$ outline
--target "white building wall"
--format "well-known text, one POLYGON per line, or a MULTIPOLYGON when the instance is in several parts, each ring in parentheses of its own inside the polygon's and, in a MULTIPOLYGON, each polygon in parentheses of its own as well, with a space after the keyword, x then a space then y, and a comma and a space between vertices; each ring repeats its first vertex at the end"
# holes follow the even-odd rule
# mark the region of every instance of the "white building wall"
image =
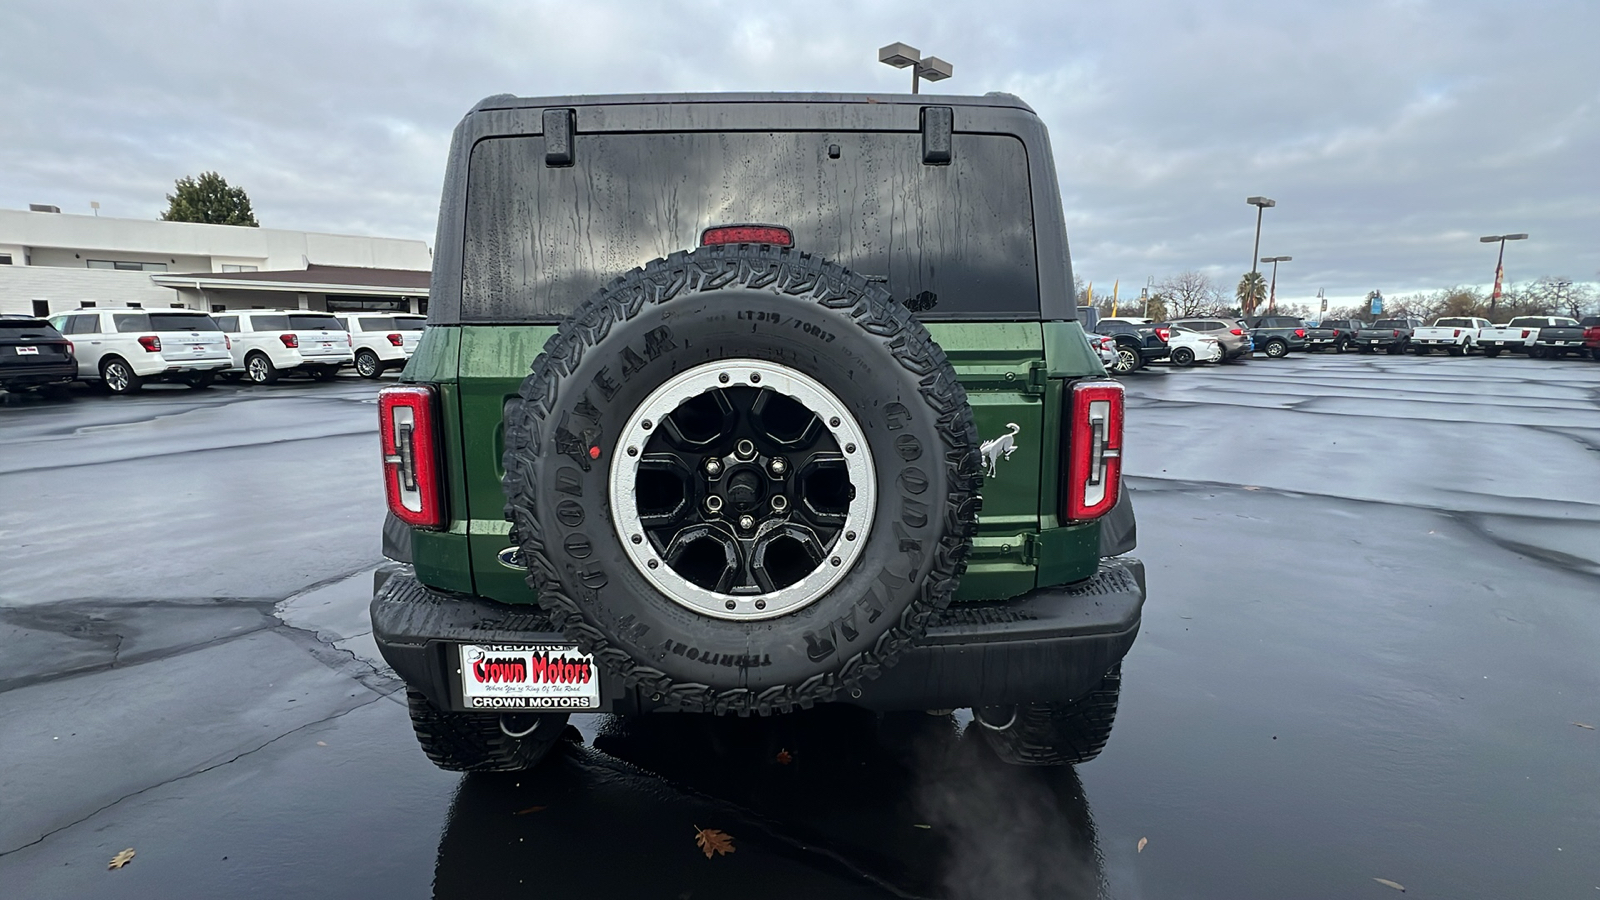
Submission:
POLYGON ((0 267, 0 314, 32 314, 34 300, 47 300, 51 314, 78 308, 85 301, 93 301, 99 307, 120 306, 137 303, 149 308, 167 307, 184 301, 177 291, 155 285, 146 273, 109 270, 71 269, 13 265, 0 267))
POLYGON ((108 250, 65 249, 45 247, 35 247, 30 250, 33 267, 87 268, 90 259, 129 262, 156 263, 167 265, 167 272, 211 271, 212 261, 210 257, 201 256, 160 254, 148 252, 108 250))
POLYGON ((221 259, 257 264, 261 269, 305 269, 307 262, 316 264, 425 270, 431 267, 431 254, 425 242, 405 239, 331 235, 274 229, 138 220, 0 209, 0 244, 35 248, 35 265, 42 265, 38 251, 49 247, 72 252, 85 259, 92 250, 96 258, 140 258, 138 254, 148 254, 152 261, 177 258, 202 259, 207 263, 194 271, 220 271, 221 259), (134 256, 115 257, 115 252, 134 256))

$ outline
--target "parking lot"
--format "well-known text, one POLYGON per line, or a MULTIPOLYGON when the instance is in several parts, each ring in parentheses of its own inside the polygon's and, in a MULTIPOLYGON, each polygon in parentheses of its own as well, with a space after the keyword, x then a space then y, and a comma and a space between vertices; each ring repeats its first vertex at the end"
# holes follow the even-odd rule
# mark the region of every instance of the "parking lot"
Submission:
POLYGON ((563 755, 531 775, 463 777, 435 770, 415 745, 397 681, 375 655, 366 618, 383 514, 373 384, 355 379, 207 389, 154 386, 135 396, 6 397, 0 409, 0 759, 0 881, 7 896, 167 897, 178 882, 189 896, 483 896, 514 891, 548 896, 1357 897, 1406 893, 1421 897, 1600 897, 1600 524, 1600 364, 1553 359, 1298 355, 1183 371, 1157 364, 1128 375, 1127 467, 1150 584, 1142 632, 1126 662, 1119 721, 1103 756, 1072 771, 1003 768, 962 738, 968 716, 872 718, 839 708, 761 722, 664 715, 639 723, 582 715, 563 755), (737 852, 707 860, 693 845, 697 827, 727 831, 737 852), (137 863, 108 872, 107 859, 134 847, 137 863))

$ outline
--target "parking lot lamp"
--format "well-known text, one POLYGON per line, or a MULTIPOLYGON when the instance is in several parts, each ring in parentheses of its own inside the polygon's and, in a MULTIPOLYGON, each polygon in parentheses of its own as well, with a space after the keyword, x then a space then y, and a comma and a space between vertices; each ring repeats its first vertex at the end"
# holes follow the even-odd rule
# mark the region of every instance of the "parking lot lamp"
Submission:
POLYGON ((1275 312, 1275 286, 1276 270, 1278 262, 1284 262, 1293 260, 1291 256, 1277 256, 1273 257, 1260 258, 1260 262, 1265 263, 1269 262, 1273 264, 1271 279, 1271 285, 1269 289, 1269 312, 1275 312))
POLYGON ((1492 291, 1488 317, 1492 322, 1498 301, 1502 293, 1503 273, 1503 262, 1504 246, 1506 241, 1524 240, 1530 236, 1526 233, 1495 235, 1480 237, 1480 243, 1499 243, 1499 250, 1495 272, 1494 286, 1492 291))
POLYGON ((1247 198, 1247 204, 1257 207, 1258 213, 1255 236, 1255 242, 1252 254, 1252 267, 1250 271, 1253 276, 1258 272, 1256 259, 1259 253, 1259 243, 1263 213, 1265 208, 1275 207, 1275 201, 1269 198, 1257 196, 1247 198))
POLYGON ((878 61, 896 68, 912 68, 912 94, 918 94, 920 80, 939 81, 951 77, 953 70, 952 64, 934 56, 922 57, 917 49, 903 43, 894 43, 880 48, 878 61))

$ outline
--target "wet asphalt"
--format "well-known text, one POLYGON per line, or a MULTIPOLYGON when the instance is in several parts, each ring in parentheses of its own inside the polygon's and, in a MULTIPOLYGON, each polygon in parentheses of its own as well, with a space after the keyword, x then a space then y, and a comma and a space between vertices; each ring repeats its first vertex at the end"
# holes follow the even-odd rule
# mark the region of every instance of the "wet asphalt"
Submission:
POLYGON ((1300 355, 1196 370, 1153 367, 1128 377, 1127 467, 1150 581, 1142 632, 1126 662, 1119 721, 1103 756, 1074 770, 1008 769, 987 756, 964 715, 872 717, 843 707, 761 722, 661 715, 640 722, 578 716, 562 753, 533 774, 465 777, 435 770, 417 749, 394 678, 375 653, 365 620, 382 519, 373 385, 357 381, 191 390, 156 387, 123 399, 80 390, 60 399, 0 397, 0 897, 235 897, 1392 897, 1398 884, 1414 897, 1600 897, 1600 731, 1600 662, 1600 363, 1569 361, 1300 355), (735 853, 707 860, 694 846, 697 827, 732 834, 735 853), (117 871, 106 863, 126 847, 137 855, 117 871))

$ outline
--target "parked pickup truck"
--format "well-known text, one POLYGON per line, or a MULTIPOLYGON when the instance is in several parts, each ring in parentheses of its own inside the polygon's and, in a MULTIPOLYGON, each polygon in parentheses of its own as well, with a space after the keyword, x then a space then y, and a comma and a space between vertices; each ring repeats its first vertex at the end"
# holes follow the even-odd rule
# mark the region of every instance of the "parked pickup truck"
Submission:
POLYGON ((1411 340, 1413 332, 1422 326, 1422 320, 1413 318, 1379 319, 1370 326, 1363 326, 1357 333, 1352 343, 1361 353, 1371 353, 1381 349, 1390 354, 1398 354, 1404 352, 1411 340))
POLYGON ((1114 375, 1126 375, 1151 362, 1167 358, 1169 351, 1167 341, 1171 330, 1163 324, 1159 325, 1147 318, 1099 318, 1093 329, 1093 333, 1114 337, 1117 346, 1118 360, 1107 370, 1114 375))
POLYGON ((1418 355, 1424 355, 1436 349, 1444 349, 1451 355, 1460 356, 1469 354, 1477 346, 1481 329, 1493 327, 1487 319, 1472 317, 1444 317, 1436 320, 1433 325, 1416 329, 1411 335, 1410 347, 1418 355))
POLYGON ((1526 353, 1533 358, 1555 358, 1583 351, 1585 329, 1574 319, 1566 317, 1525 316, 1512 319, 1508 324, 1491 326, 1480 331, 1478 342, 1487 356, 1496 356, 1503 351, 1526 353))
POLYGON ((1591 316, 1583 319, 1580 324, 1584 327, 1584 347, 1589 350, 1592 359, 1600 363, 1600 316, 1591 316))
POLYGON ((1307 330, 1307 351, 1318 352, 1331 347, 1336 353, 1343 353, 1354 344, 1363 326, 1360 321, 1351 319, 1336 319, 1321 321, 1318 326, 1307 330))

